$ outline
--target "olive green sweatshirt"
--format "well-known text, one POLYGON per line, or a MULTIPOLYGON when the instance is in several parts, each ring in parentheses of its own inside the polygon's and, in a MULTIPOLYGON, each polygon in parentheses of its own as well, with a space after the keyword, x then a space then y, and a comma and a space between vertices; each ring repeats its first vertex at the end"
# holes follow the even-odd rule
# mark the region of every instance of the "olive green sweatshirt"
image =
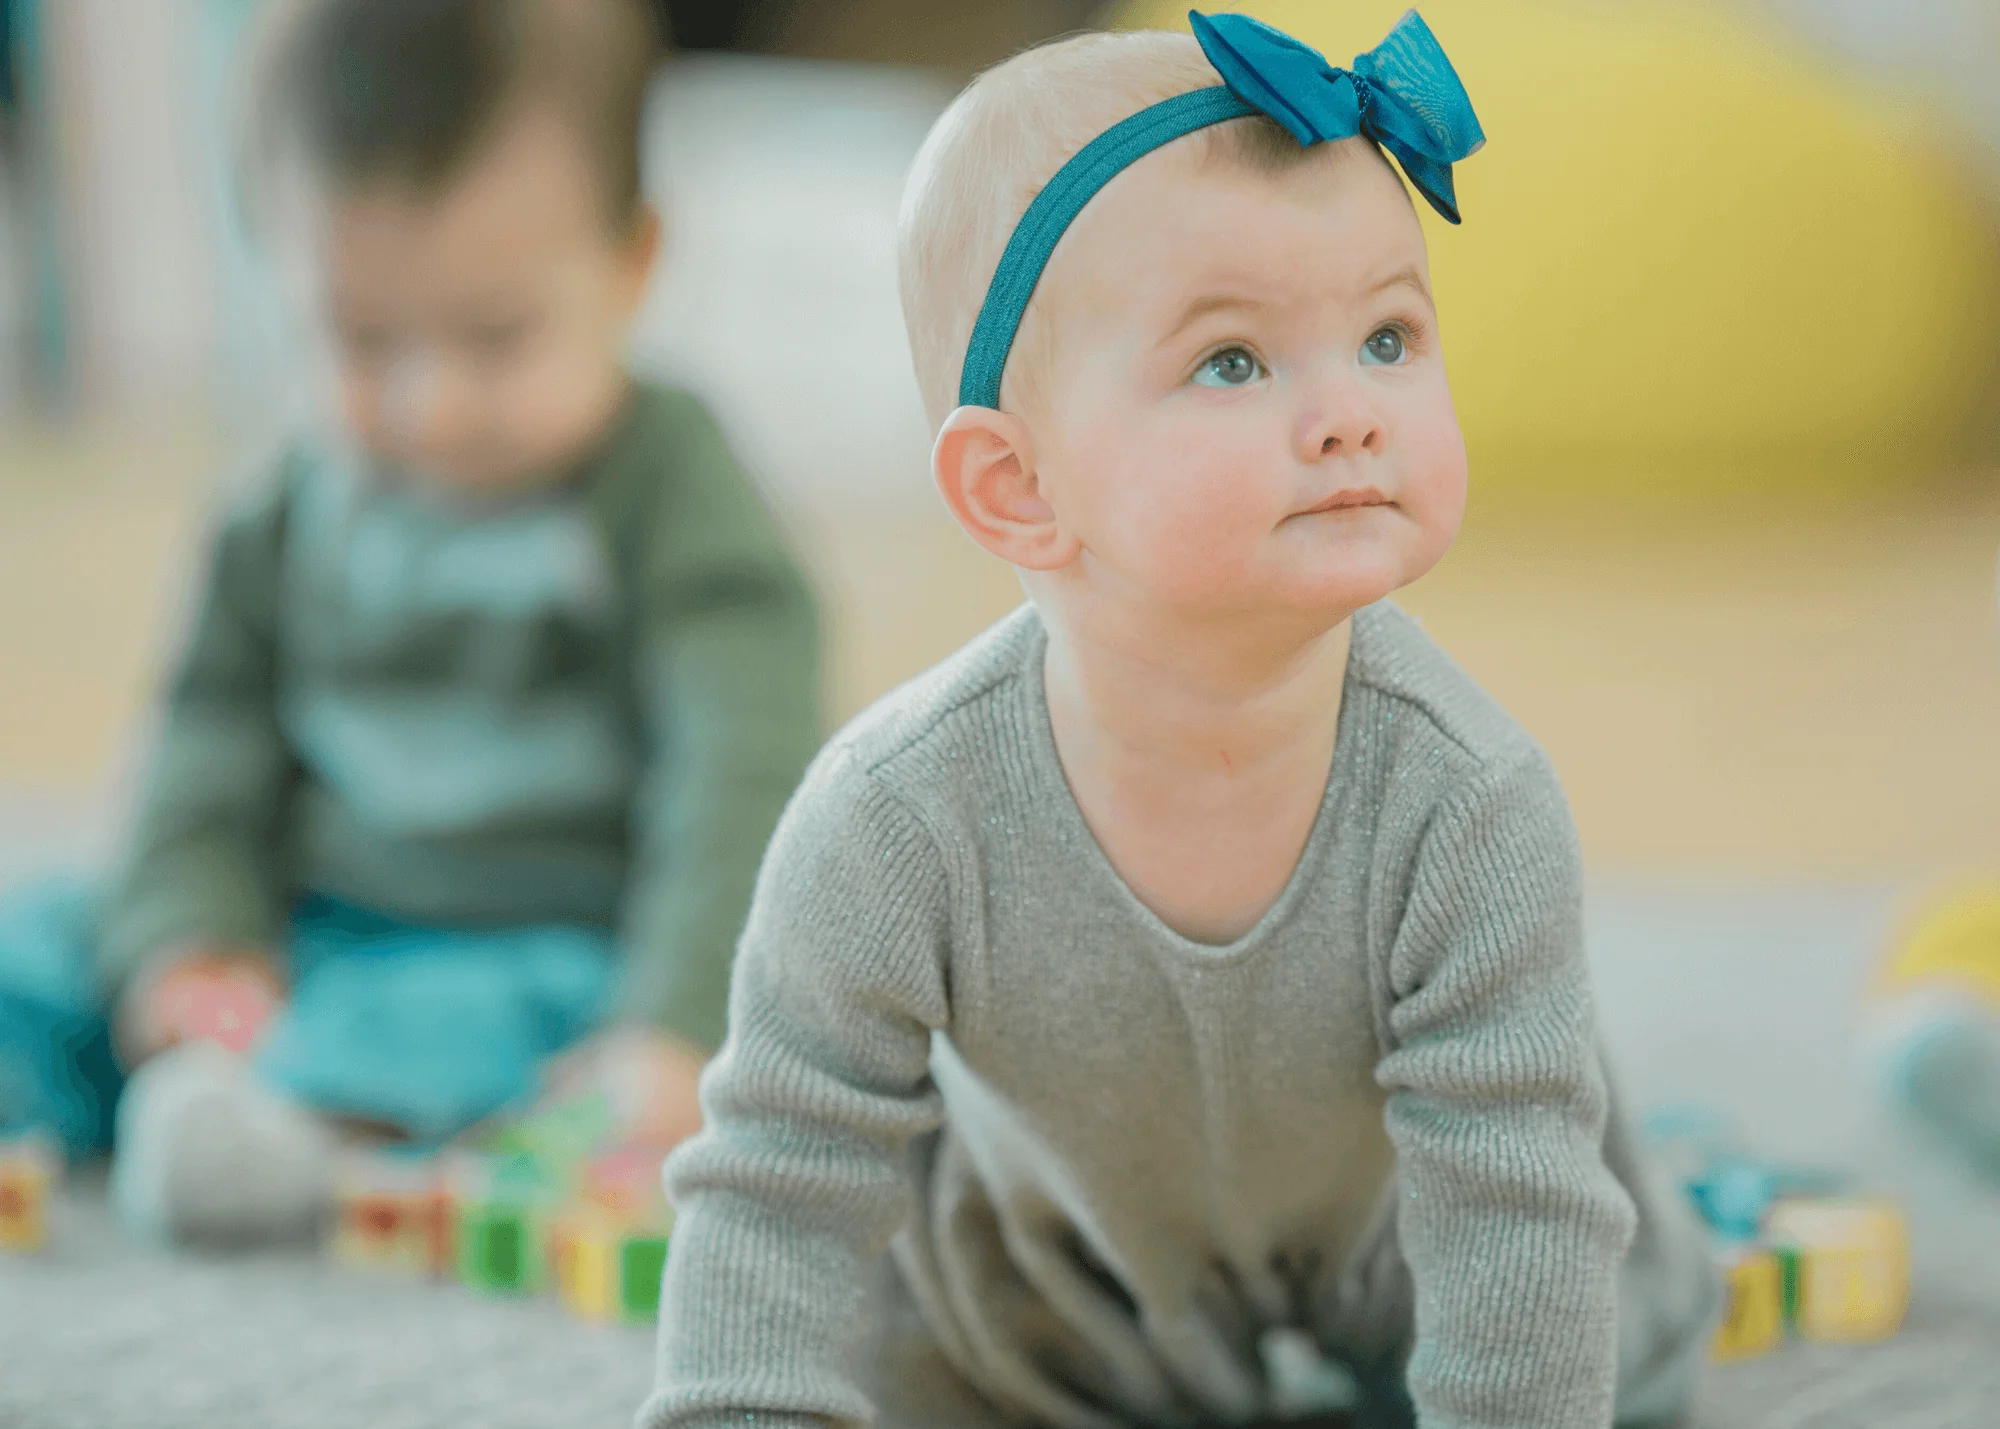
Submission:
POLYGON ((114 987, 150 951, 196 937, 278 947, 294 899, 320 893, 422 926, 595 925, 617 930, 625 961, 616 1016, 649 1022, 707 1049, 720 1043, 731 957, 767 837, 821 736, 816 608, 806 582, 707 412, 689 394, 640 385, 594 455, 565 480, 522 497, 465 502, 389 476, 313 442, 294 445, 220 524, 191 628, 166 692, 164 720, 127 857, 108 909, 101 957, 114 987))

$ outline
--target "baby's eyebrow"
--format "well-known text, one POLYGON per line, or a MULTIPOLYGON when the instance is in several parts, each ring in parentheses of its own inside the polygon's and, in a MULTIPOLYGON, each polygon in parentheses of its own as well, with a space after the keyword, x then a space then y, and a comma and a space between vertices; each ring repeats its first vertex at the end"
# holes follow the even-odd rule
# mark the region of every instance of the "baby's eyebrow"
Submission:
POLYGON ((1390 288, 1401 285, 1410 287, 1427 300, 1431 297, 1421 270, 1413 263, 1393 273, 1367 290, 1366 296, 1376 296, 1390 288))
POLYGON ((1200 320, 1218 312, 1231 311, 1268 311, 1277 305, 1269 301, 1230 291, 1217 291, 1204 294, 1191 301, 1161 339, 1162 345, 1168 344, 1200 320))

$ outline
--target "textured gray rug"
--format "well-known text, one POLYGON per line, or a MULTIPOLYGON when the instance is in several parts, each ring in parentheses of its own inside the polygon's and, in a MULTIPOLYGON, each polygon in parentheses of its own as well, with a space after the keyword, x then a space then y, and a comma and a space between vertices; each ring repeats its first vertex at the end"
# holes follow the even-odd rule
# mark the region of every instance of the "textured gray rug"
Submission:
MULTIPOLYGON (((305 1255, 202 1261, 133 1249, 112 1233, 98 1186, 84 1181, 61 1205, 56 1249, 45 1255, 0 1260, 0 1425, 8 1429, 408 1429, 624 1429, 647 1389, 652 1357, 647 1330, 579 1323, 548 1302, 484 1301, 461 1289, 354 1273, 305 1255)), ((1990 1240, 1969 1253, 1965 1290, 1986 1283, 1985 1307, 1949 1289, 1923 1294, 1903 1335, 1887 1345, 1857 1349, 1795 1344, 1766 1359, 1713 1370, 1689 1429, 1991 1429, 2000 1422, 2000 1311, 1993 1304, 1997 1260, 1990 1240)))
MULTIPOLYGON (((2000 1199, 1964 1185, 1878 1124, 1846 1053, 1853 995, 1894 907, 1888 890, 1742 889, 1600 886, 1592 892, 1591 935, 1604 1021, 1629 1099, 1643 1105, 1694 1098, 1727 1112, 1761 1151, 1849 1168, 1911 1209, 1917 1292, 1909 1326, 1892 1343, 1860 1349, 1800 1345, 1710 1374, 1690 1429, 1996 1429, 2000 1424, 2000 1199)), ((55 1248, 42 1257, 0 1257, 0 1429, 543 1429, 617 1429, 628 1424, 650 1381, 649 1332, 579 1323, 548 1302, 485 1302, 458 1288, 367 1277, 303 1256, 204 1262, 137 1249, 113 1234, 97 1184, 83 1179, 60 1205, 55 1248)), ((48 810, 12 811, 0 802, 0 875, 50 856, 48 810), (9 825, 41 834, 8 846, 9 825)))

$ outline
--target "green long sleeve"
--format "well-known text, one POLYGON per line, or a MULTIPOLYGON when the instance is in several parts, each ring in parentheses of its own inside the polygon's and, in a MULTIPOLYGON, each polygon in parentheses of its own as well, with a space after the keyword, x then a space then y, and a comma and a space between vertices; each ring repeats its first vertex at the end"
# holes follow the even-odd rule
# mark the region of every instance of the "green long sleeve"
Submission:
POLYGON ((614 538, 631 542, 632 667, 646 759, 633 805, 631 858, 622 930, 626 962, 618 1015, 654 1024, 707 1051, 721 1044, 733 954, 768 838, 822 736, 818 618, 811 591, 707 411, 683 393, 648 392, 656 411, 647 426, 676 436, 670 451, 635 445, 600 486, 600 511, 614 538))
POLYGON ((193 938, 268 947, 281 929, 286 898, 282 882, 280 823, 293 768, 276 714, 278 589, 287 484, 282 472, 228 512, 214 538, 194 617, 165 690, 163 715, 125 859, 108 904, 100 945, 101 975, 114 988, 155 949, 193 938))

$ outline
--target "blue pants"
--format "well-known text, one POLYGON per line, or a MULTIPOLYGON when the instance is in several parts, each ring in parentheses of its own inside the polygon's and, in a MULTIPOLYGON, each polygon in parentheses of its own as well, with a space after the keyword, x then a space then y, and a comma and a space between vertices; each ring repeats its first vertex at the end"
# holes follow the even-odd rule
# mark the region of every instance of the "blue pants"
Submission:
MULTIPOLYGON (((476 931, 417 927, 329 899, 308 895, 295 906, 286 949, 291 999, 253 1053, 258 1072, 271 1085, 322 1111, 390 1123, 422 1142, 441 1141, 489 1115, 521 1106, 539 1090, 542 1063, 600 1025, 615 972, 615 946, 607 930, 559 926, 476 931)), ((108 1148, 120 1076, 111 1054, 107 1007, 94 969, 95 903, 90 890, 71 880, 34 886, 0 905, 0 1126, 37 1125, 55 1133, 79 1156, 108 1148)))

